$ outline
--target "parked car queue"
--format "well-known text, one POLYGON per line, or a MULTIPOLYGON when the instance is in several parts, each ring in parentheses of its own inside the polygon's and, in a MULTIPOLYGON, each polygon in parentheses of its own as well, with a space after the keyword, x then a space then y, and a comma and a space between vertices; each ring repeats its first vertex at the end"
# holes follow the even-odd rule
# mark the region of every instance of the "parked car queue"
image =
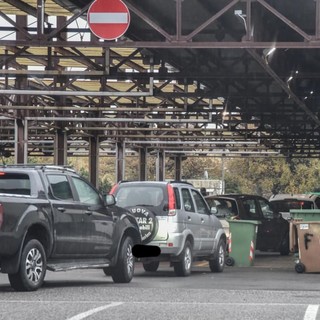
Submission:
POLYGON ((177 276, 190 276, 193 260, 205 260, 209 262, 209 266, 212 272, 223 272, 228 246, 227 246, 229 231, 228 219, 253 220, 259 221, 256 244, 256 250, 278 252, 282 255, 290 254, 289 245, 289 223, 273 206, 268 200, 258 195, 240 194, 205 196, 189 183, 178 181, 171 182, 157 181, 133 181, 129 182, 120 182, 113 187, 110 193, 116 197, 118 206, 128 209, 137 219, 140 229, 143 243, 149 246, 159 247, 161 252, 158 256, 139 257, 146 272, 156 272, 161 261, 169 261, 177 276))

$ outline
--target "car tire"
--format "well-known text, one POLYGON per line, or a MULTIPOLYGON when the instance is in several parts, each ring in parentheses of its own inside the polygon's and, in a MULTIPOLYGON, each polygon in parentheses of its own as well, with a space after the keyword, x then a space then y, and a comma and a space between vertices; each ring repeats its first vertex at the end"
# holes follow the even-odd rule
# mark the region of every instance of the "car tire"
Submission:
POLYGON ((143 267, 146 272, 156 272, 158 269, 160 262, 158 261, 151 261, 153 262, 149 262, 143 263, 143 267))
POLYGON ((110 269, 112 278, 115 283, 128 283, 132 280, 134 272, 134 264, 135 260, 133 255, 132 252, 133 245, 133 241, 131 237, 125 237, 121 243, 121 246, 119 251, 118 260, 116 266, 110 269))
POLYGON ((226 249, 226 245, 224 240, 222 239, 220 239, 217 247, 217 251, 212 260, 209 260, 209 266, 211 271, 214 272, 223 272, 225 263, 226 249))
POLYGON ((33 239, 28 241, 25 245, 22 250, 19 269, 17 273, 13 274, 8 274, 9 281, 12 287, 17 291, 35 291, 41 287, 43 283, 45 277, 47 264, 46 263, 46 256, 45 251, 41 243, 37 239, 33 239))
POLYGON ((174 266, 174 270, 177 276, 184 276, 182 277, 188 276, 191 274, 192 260, 193 262, 192 247, 190 241, 186 241, 182 252, 179 261, 174 263, 173 266, 174 266))
POLYGON ((289 235, 287 234, 281 244, 280 251, 280 255, 284 256, 289 255, 290 251, 289 244, 289 235))

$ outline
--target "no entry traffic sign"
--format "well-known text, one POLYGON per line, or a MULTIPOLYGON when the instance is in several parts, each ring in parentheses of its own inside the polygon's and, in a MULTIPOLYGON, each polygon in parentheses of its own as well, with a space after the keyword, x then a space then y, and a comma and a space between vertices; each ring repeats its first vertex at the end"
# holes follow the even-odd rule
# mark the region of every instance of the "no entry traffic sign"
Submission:
POLYGON ((130 13, 126 5, 122 1, 118 0, 95 0, 90 6, 87 14, 87 18, 88 24, 92 32, 98 37, 105 40, 113 40, 118 38, 124 34, 129 27, 130 19, 130 13))

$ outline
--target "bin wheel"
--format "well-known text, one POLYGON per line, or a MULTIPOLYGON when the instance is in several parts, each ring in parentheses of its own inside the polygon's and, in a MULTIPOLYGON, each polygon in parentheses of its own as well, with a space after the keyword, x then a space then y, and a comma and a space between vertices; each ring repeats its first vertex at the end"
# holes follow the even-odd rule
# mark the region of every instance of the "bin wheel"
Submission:
POLYGON ((235 262, 235 260, 231 257, 227 257, 226 260, 225 264, 228 266, 233 266, 235 262))
POLYGON ((304 264, 299 262, 299 264, 298 262, 295 266, 295 271, 298 273, 303 273, 305 270, 305 266, 304 264))

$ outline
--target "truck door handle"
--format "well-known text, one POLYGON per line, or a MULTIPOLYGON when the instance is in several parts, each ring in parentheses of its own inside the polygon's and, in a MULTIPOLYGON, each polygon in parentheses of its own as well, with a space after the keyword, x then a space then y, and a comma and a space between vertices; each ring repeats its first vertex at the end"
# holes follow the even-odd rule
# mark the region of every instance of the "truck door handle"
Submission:
POLYGON ((188 221, 191 221, 191 217, 189 216, 187 217, 188 221))
POLYGON ((63 207, 58 207, 57 210, 61 212, 65 212, 66 209, 63 207))
POLYGON ((202 217, 201 219, 201 223, 204 223, 204 219, 202 217))
POLYGON ((91 214, 92 216, 92 211, 88 210, 86 210, 85 213, 86 214, 90 216, 91 214))

